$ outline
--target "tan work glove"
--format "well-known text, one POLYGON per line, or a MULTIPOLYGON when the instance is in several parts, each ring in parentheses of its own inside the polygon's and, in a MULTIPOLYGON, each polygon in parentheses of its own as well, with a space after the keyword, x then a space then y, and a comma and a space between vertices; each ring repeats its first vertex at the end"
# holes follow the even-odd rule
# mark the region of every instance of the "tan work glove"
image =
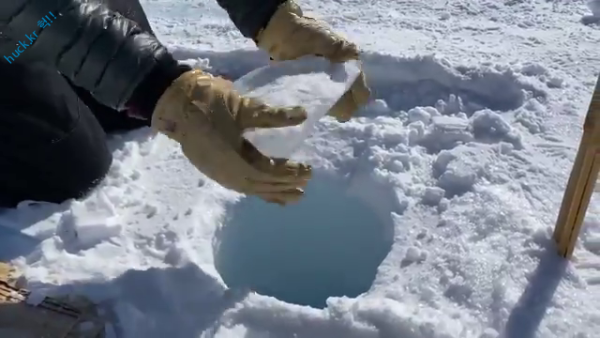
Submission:
POLYGON ((266 157, 242 136, 243 131, 254 128, 273 128, 298 125, 306 119, 306 112, 302 107, 280 108, 273 108, 255 99, 241 97, 232 87, 231 82, 221 78, 214 77, 199 70, 193 70, 185 73, 175 80, 158 101, 154 111, 151 123, 153 129, 180 143, 184 154, 200 171, 223 186, 242 193, 255 195, 267 201, 283 205, 298 200, 303 194, 303 188, 311 177, 311 167, 286 160, 266 157))
MULTIPOLYGON (((359 50, 357 46, 330 30, 325 24, 315 19, 303 15, 302 9, 294 1, 290 0, 280 5, 265 28, 261 30, 256 38, 258 47, 268 52, 273 60, 279 61, 295 59, 307 55, 315 55, 324 57, 333 62, 345 62, 349 60, 359 60, 359 50)), ((349 120, 356 110, 368 102, 370 94, 363 71, 350 88, 330 110, 329 115, 334 116, 341 122, 349 120)))

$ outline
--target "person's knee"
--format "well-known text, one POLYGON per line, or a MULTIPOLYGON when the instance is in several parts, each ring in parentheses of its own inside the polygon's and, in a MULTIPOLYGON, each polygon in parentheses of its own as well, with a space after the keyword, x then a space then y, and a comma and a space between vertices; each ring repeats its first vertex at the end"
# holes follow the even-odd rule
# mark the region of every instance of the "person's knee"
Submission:
POLYGON ((53 76, 55 72, 33 69, 28 69, 26 74, 33 73, 46 85, 42 87, 31 81, 23 81, 12 87, 5 84, 0 84, 0 89, 5 89, 0 96, 0 131, 3 141, 0 145, 0 206, 11 206, 23 200, 32 200, 59 203, 70 198, 80 198, 92 189, 104 178, 112 162, 112 155, 106 144, 106 135, 96 118, 60 76, 53 76), (19 101, 19 97, 30 100, 26 102, 19 101))
POLYGON ((53 176, 57 181, 56 191, 61 193, 52 195, 50 202, 59 202, 72 198, 77 199, 82 197, 99 184, 105 177, 112 163, 112 155, 106 142, 106 137, 95 117, 90 114, 82 114, 76 126, 70 134, 58 144, 52 152, 54 157, 48 160, 54 162, 53 176))
POLYGON ((61 203, 70 199, 79 199, 84 197, 98 185, 105 177, 112 163, 112 154, 107 147, 103 133, 94 133, 86 134, 90 131, 83 121, 79 121, 71 133, 56 143, 36 149, 22 150, 18 156, 0 156, 0 207, 13 207, 25 200, 44 202, 61 203))

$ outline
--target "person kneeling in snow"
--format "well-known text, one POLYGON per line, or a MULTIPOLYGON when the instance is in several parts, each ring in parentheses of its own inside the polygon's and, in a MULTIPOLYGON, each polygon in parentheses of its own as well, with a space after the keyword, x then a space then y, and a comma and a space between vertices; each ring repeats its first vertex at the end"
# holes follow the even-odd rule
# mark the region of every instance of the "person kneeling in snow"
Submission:
MULTIPOLYGON (((105 176, 112 160, 105 142, 105 133, 149 126, 181 144, 184 155, 203 173, 225 187, 275 203, 286 204, 300 198, 311 173, 309 166, 282 159, 267 158, 241 136, 246 128, 272 128, 296 125, 305 121, 306 113, 301 107, 272 108, 257 100, 242 97, 233 90, 230 81, 179 64, 154 35, 138 0, 1 0, 0 5, 0 46, 3 56, 0 63, 1 84, 0 93, 0 206, 13 207, 23 200, 44 201, 58 203, 71 198, 81 198, 105 176)), ((219 5, 224 8, 243 35, 254 40, 258 47, 268 52, 273 60, 290 60, 306 55, 319 55, 337 63, 360 57, 358 48, 316 20, 304 16, 300 7, 292 1, 272 0, 259 1, 241 0, 218 0, 219 5)), ((363 74, 330 111, 331 115, 344 122, 362 105, 367 102, 370 93, 363 74)))

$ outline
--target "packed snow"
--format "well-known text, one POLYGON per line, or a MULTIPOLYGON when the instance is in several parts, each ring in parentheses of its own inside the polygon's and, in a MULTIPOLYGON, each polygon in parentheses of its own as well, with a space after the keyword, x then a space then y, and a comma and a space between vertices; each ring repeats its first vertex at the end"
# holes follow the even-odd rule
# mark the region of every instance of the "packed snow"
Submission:
MULTIPOLYGON (((600 68, 600 19, 592 1, 453 0, 335 1, 304 0, 300 4, 363 47, 363 66, 373 93, 372 101, 349 122, 342 124, 327 116, 316 123, 312 134, 292 157, 312 164, 316 172, 301 203, 282 208, 224 189, 195 170, 173 141, 144 129, 110 138, 115 160, 105 181, 87 198, 58 205, 26 202, 1 214, 0 259, 12 261, 25 275, 30 289, 45 294, 83 293, 96 301, 111 324, 106 330, 111 337, 162 338, 301 337, 394 338, 597 337, 600 325, 600 207, 595 196, 571 262, 558 258, 551 234, 582 131, 582 123, 600 68)), ((269 63, 268 57, 240 35, 214 0, 148 0, 142 2, 159 37, 180 60, 233 80, 269 63)))

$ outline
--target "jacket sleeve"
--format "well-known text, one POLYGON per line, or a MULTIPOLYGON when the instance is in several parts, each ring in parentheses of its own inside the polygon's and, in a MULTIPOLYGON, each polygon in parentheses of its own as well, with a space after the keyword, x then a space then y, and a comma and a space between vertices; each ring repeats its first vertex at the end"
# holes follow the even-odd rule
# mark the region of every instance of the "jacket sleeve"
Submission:
POLYGON ((73 84, 90 92, 96 100, 105 105, 120 110, 125 108, 134 91, 146 76, 155 70, 157 64, 170 64, 173 59, 164 46, 151 34, 143 32, 137 24, 110 10, 99 2, 86 0, 1 0, 0 5, 0 34, 15 42, 15 48, 21 47, 22 52, 16 61, 23 62, 42 62, 54 67, 62 74, 71 80, 73 84), (46 16, 52 20, 45 28, 40 27, 39 21, 46 16))
POLYGON ((272 16, 280 5, 287 0, 217 0, 218 4, 227 11, 231 20, 244 36, 248 38, 255 39, 259 31, 267 25, 272 16))

